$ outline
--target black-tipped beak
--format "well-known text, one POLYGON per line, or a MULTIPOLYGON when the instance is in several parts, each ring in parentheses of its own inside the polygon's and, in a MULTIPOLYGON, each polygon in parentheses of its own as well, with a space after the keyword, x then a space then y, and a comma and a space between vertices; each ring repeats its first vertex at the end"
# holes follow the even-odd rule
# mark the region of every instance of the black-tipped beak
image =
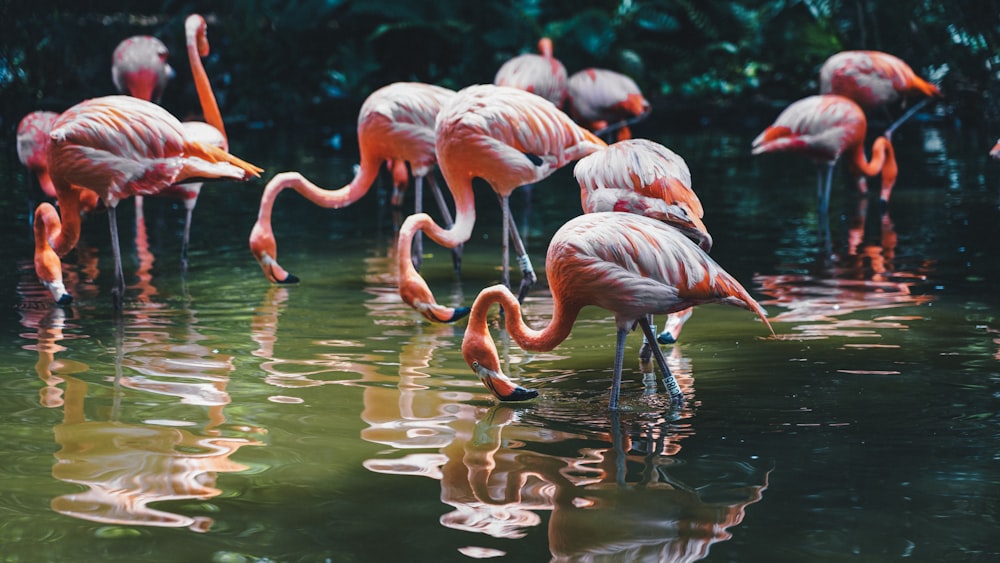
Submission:
POLYGON ((668 332, 664 332, 658 335, 656 339, 659 344, 667 345, 676 343, 676 341, 672 334, 668 332))
POLYGON ((538 395, 538 391, 529 389, 519 386, 517 386, 512 393, 506 396, 500 397, 500 400, 504 402, 512 402, 525 401, 536 398, 538 395))
POLYGON ((282 285, 287 285, 299 283, 300 279, 296 276, 290 273, 284 279, 277 282, 282 285))
POLYGON ((459 320, 467 316, 471 312, 471 308, 467 307, 458 307, 454 309, 454 312, 450 319, 446 322, 454 322, 459 320))
POLYGON ((59 299, 55 304, 62 306, 69 305, 73 302, 73 298, 71 294, 65 292, 59 299))

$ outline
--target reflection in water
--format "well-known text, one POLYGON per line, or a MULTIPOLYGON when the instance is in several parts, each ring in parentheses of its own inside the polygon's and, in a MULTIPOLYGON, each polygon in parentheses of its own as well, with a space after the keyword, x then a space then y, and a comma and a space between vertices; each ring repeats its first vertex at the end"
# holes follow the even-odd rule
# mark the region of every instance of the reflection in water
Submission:
MULTIPOLYGON (((841 256, 835 256, 829 250, 832 246, 828 229, 820 235, 821 257, 814 272, 787 274, 759 275, 754 278, 761 291, 773 298, 762 302, 764 306, 775 305, 786 309, 770 321, 776 322, 799 323, 777 338, 801 340, 841 337, 875 337, 881 329, 906 329, 905 323, 922 317, 887 316, 873 319, 843 318, 858 312, 927 304, 934 299, 931 295, 914 292, 914 288, 925 281, 934 268, 931 261, 921 261, 912 272, 898 268, 896 262, 897 236, 889 211, 869 213, 866 198, 860 198, 855 215, 848 226, 846 250, 841 256)), ((799 265, 789 264, 783 269, 795 269, 799 265)))
POLYGON ((45 289, 36 281, 20 283, 22 326, 35 332, 24 332, 23 337, 35 339, 35 344, 24 346, 38 351, 37 373, 44 384, 40 401, 45 408, 63 408, 63 422, 54 427, 55 440, 60 446, 51 475, 62 481, 83 486, 82 491, 53 498, 51 508, 64 515, 105 524, 180 527, 204 533, 214 521, 206 516, 188 516, 150 507, 156 502, 215 498, 223 492, 215 485, 219 473, 244 471, 247 467, 229 459, 239 448, 261 442, 230 434, 263 433, 262 429, 239 427, 227 428, 223 409, 231 400, 225 388, 233 366, 231 357, 217 353, 201 342, 206 338, 197 333, 195 311, 183 310, 177 316, 155 306, 130 308, 115 320, 113 375, 104 377, 112 386, 99 385, 96 393, 89 392, 93 384, 77 376, 92 370, 86 363, 57 359, 54 354, 68 351, 61 343, 69 339, 66 330, 79 328, 66 322, 68 308, 52 306, 42 307, 45 289), (175 404, 207 407, 207 419, 201 433, 187 409, 184 417, 126 422, 129 409, 146 412, 151 401, 177 398, 177 402, 157 403, 152 412, 172 412, 175 404), (105 397, 110 394, 112 404, 107 409, 105 397))
MULTIPOLYGON (((712 543, 729 539, 728 529, 742 522, 748 505, 758 501, 767 485, 769 470, 751 463, 679 458, 682 440, 692 433, 689 425, 681 421, 692 416, 691 410, 678 413, 661 404, 657 412, 671 412, 670 420, 654 413, 633 414, 627 425, 613 413, 581 413, 579 400, 565 400, 565 405, 539 404, 531 412, 502 405, 482 407, 483 392, 476 386, 474 392, 435 391, 430 383, 428 356, 415 351, 433 350, 451 340, 444 332, 420 333, 402 352, 398 386, 385 385, 386 381, 365 381, 363 420, 370 426, 361 432, 362 439, 392 447, 381 456, 364 461, 365 468, 378 473, 425 476, 441 481, 441 501, 453 508, 439 519, 444 527, 500 538, 519 539, 543 522, 542 511, 550 512, 547 535, 553 560, 693 561, 705 557, 712 543), (520 420, 529 416, 545 417, 545 421, 533 423, 520 420), (548 450, 573 451, 570 455, 555 454, 548 450)), ((679 352, 671 355, 671 367, 679 368, 679 383, 690 393, 690 369, 679 352)), ((479 558, 503 555, 499 550, 473 545, 460 548, 464 555, 479 558)))

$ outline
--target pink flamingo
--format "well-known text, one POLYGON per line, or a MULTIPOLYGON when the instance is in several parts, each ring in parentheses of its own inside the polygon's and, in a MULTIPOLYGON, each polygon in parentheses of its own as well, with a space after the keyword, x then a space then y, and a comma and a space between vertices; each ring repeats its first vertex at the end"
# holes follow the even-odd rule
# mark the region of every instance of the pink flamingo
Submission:
POLYGON ((632 138, 630 126, 648 117, 651 107, 634 80, 628 76, 611 70, 598 68, 588 68, 577 72, 569 77, 567 99, 571 115, 579 122, 600 136, 618 130, 616 137, 618 141, 632 138))
POLYGON ((860 192, 865 194, 868 187, 863 177, 882 174, 881 200, 884 205, 888 203, 898 171, 891 142, 885 137, 879 137, 874 141, 871 161, 865 158, 864 146, 867 124, 864 112, 855 102, 843 96, 828 94, 807 97, 793 103, 780 114, 775 122, 754 139, 751 153, 755 155, 774 152, 794 152, 806 155, 817 163, 817 191, 820 213, 825 216, 828 212, 833 169, 838 160, 846 156, 860 192))
MULTIPOLYGON (((436 195, 440 209, 446 224, 451 225, 452 219, 434 178, 433 169, 437 161, 434 144, 435 140, 434 125, 441 107, 455 95, 453 91, 434 85, 411 82, 399 82, 382 87, 371 94, 364 103, 359 114, 357 131, 360 155, 360 166, 356 175, 348 185, 336 190, 328 190, 315 185, 297 172, 286 172, 275 175, 268 183, 262 195, 257 220, 252 229, 249 241, 251 251, 268 279, 273 283, 295 283, 299 279, 285 270, 277 261, 277 246, 271 222, 274 201, 283 189, 291 188, 310 201, 324 208, 340 208, 350 205, 366 194, 374 182, 383 163, 409 163, 414 177, 417 212, 421 209, 423 178, 427 179, 436 195)), ((456 251, 453 255, 456 269, 460 262, 459 255, 456 251)))
POLYGON ((433 322, 451 322, 465 315, 466 308, 457 309, 437 304, 426 282, 415 270, 410 259, 411 241, 416 232, 423 231, 435 242, 449 248, 469 240, 475 221, 475 206, 472 181, 476 177, 484 179, 499 197, 502 210, 502 284, 509 286, 508 240, 513 239, 522 275, 519 293, 521 299, 537 278, 509 211, 509 196, 518 187, 539 181, 570 162, 606 147, 604 142, 582 127, 544 98, 515 88, 490 85, 474 85, 459 91, 440 112, 437 120, 436 147, 439 167, 456 203, 456 218, 453 228, 443 229, 427 214, 412 214, 403 223, 398 236, 399 294, 404 301, 433 322))
POLYGON ((942 95, 938 87, 919 77, 907 63, 893 55, 879 51, 863 50, 837 52, 825 61, 820 70, 820 94, 837 94, 850 98, 865 109, 884 108, 912 95, 922 95, 926 97, 890 125, 883 135, 891 140, 892 132, 931 99, 942 95))
POLYGON ((192 178, 220 178, 243 180, 259 176, 260 169, 218 148, 190 139, 179 121, 165 110, 154 104, 131 96, 107 96, 81 102, 60 115, 53 125, 48 156, 50 172, 62 215, 57 213, 51 204, 43 203, 35 211, 36 273, 58 303, 68 303, 72 298, 63 285, 60 259, 76 246, 80 233, 80 189, 89 189, 97 193, 107 208, 115 266, 115 280, 111 295, 116 311, 121 308, 125 284, 122 268, 115 209, 119 201, 135 194, 154 194, 172 184, 192 178))
POLYGON ((540 54, 523 54, 512 58, 504 63, 498 70, 494 79, 494 84, 500 86, 507 86, 531 92, 544 98, 561 108, 567 96, 567 71, 561 62, 553 56, 553 45, 550 38, 544 37, 539 40, 538 47, 540 54))
MULTIPOLYGON (((520 303, 507 287, 498 285, 483 290, 473 304, 462 346, 463 358, 490 391, 501 401, 521 401, 537 396, 537 392, 517 385, 502 372, 496 346, 490 334, 487 314, 492 304, 499 303, 504 311, 507 332, 522 349, 533 351, 550 351, 567 338, 581 309, 593 304, 613 313, 617 327, 617 341, 609 408, 616 411, 618 407, 626 335, 638 324, 649 342, 655 338, 648 321, 650 314, 670 314, 699 304, 722 303, 738 306, 756 313, 774 335, 764 310, 737 281, 679 230, 655 219, 627 213, 601 212, 582 215, 569 221, 552 236, 546 259, 546 274, 553 297, 554 313, 550 322, 544 329, 533 329, 525 324, 521 316, 520 303)), ((683 395, 658 347, 652 348, 673 404, 682 404, 683 395)))
POLYGON ((167 47, 158 38, 143 35, 130 37, 119 43, 112 55, 112 79, 118 91, 149 101, 158 103, 168 82, 176 75, 167 61, 169 54, 167 47))
MULTIPOLYGON (((19 123, 16 135, 18 158, 36 177, 43 192, 48 198, 55 200, 57 196, 49 173, 48 162, 48 149, 50 142, 49 136, 52 126, 59 114, 49 111, 35 111, 26 115, 19 123)), ((81 198, 80 205, 81 213, 85 214, 94 210, 100 204, 97 194, 89 190, 82 190, 79 194, 81 198)))
MULTIPOLYGON (((617 142, 580 160, 574 168, 574 175, 581 186, 581 201, 584 212, 589 213, 608 211, 628 212, 657 219, 678 228, 707 252, 711 249, 712 239, 702 220, 704 213, 701 202, 691 187, 691 173, 684 159, 659 143, 643 139, 632 139, 617 142)), ((669 315, 663 330, 656 338, 662 345, 675 343, 685 322, 692 315, 693 309, 688 308, 669 315)), ((639 355, 646 361, 648 356, 645 350, 639 355)))
POLYGON ((1000 140, 999 138, 991 149, 989 155, 994 159, 1000 159, 1000 140))

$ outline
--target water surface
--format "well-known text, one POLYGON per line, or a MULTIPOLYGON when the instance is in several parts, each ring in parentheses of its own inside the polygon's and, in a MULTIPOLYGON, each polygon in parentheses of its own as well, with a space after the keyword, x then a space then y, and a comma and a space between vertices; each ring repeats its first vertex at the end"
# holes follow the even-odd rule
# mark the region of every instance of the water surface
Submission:
MULTIPOLYGON (((684 409, 671 409, 664 393, 646 384, 635 360, 640 338, 630 336, 621 413, 606 410, 616 327, 604 310, 586 308, 568 340, 549 353, 526 353, 493 329, 511 376, 542 394, 532 403, 498 405, 465 365, 460 352, 464 323, 432 326, 402 303, 396 295, 392 215, 383 187, 345 210, 318 210, 291 192, 280 196, 274 220, 282 264, 304 281, 288 288, 268 285, 246 246, 263 183, 208 185, 196 209, 190 273, 178 272, 182 214, 176 203, 147 197, 145 233, 138 232, 130 201, 119 212, 129 290, 120 322, 111 311, 109 237, 103 216, 85 222, 82 245, 65 262, 76 303, 54 308, 33 274, 27 179, 9 142, 2 148, 4 267, 0 273, 1 347, 0 437, 6 457, 0 494, 0 540, 6 560, 290 561, 645 560, 652 561, 991 560, 997 557, 1000 320, 996 295, 999 165, 986 159, 987 141, 931 125, 908 124, 896 139, 901 172, 887 215, 864 203, 839 174, 827 222, 816 215, 814 167, 790 156, 749 156, 751 132, 662 133, 656 138, 686 158, 716 243, 712 255, 767 307, 776 337, 746 311, 717 305, 698 307, 676 345, 663 348, 688 400, 684 409)), ((460 278, 452 273, 449 254, 429 242, 423 272, 441 301, 469 305, 480 289, 497 281, 499 213, 494 196, 480 185, 478 219, 460 278)), ((243 131, 232 150, 268 171, 297 170, 331 188, 349 181, 354 147, 338 152, 308 145, 288 132, 243 131)), ((567 168, 513 202, 536 266, 541 268, 548 236, 579 211, 578 190, 567 168)), ((524 307, 529 324, 541 327, 551 315, 551 297, 541 283, 524 307)))

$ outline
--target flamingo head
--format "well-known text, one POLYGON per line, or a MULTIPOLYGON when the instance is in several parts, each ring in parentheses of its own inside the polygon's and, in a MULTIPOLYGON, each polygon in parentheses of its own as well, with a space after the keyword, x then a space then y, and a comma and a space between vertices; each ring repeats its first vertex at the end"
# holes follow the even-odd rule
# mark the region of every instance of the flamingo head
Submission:
POLYGON ((462 347, 463 357, 482 382, 499 401, 509 402, 530 400, 538 396, 538 391, 530 390, 516 384, 505 375, 500 367, 499 357, 493 340, 488 333, 484 321, 480 330, 473 329, 472 322, 466 332, 462 347))
POLYGON ((250 237, 250 249, 269 281, 276 284, 291 284, 300 282, 298 277, 290 273, 280 266, 277 260, 276 242, 272 232, 258 221, 252 229, 250 237))
POLYGON ((403 301, 423 315, 427 320, 437 323, 449 323, 457 321, 468 315, 471 310, 467 307, 449 307, 437 304, 429 288, 419 274, 400 281, 399 294, 403 301))

